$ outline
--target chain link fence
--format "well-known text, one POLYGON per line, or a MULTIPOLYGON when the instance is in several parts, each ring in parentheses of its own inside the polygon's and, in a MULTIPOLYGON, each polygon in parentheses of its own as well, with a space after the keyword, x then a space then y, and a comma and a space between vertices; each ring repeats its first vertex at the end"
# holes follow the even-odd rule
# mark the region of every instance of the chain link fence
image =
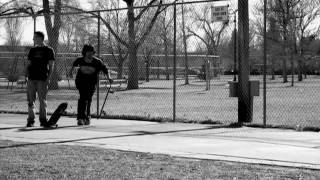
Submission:
MULTIPOLYGON (((104 108, 104 117, 111 118, 143 119, 194 122, 206 122, 210 123, 219 122, 226 124, 238 122, 238 99, 230 96, 230 82, 238 82, 239 58, 239 51, 237 42, 239 18, 236 3, 217 2, 207 1, 178 3, 176 7, 176 16, 174 16, 175 6, 172 4, 152 7, 140 6, 132 11, 135 18, 129 17, 128 9, 119 8, 119 4, 100 3, 99 7, 106 10, 87 12, 82 11, 78 8, 65 8, 60 16, 61 20, 60 28, 53 31, 47 31, 45 24, 46 16, 28 17, 1 17, 0 23, 4 25, 12 21, 11 27, 3 26, 5 33, 0 50, 0 97, 1 101, 0 110, 14 112, 27 112, 27 104, 23 72, 27 59, 27 53, 33 44, 32 40, 33 30, 39 30, 45 32, 48 45, 53 46, 56 52, 56 75, 53 80, 58 84, 50 90, 48 96, 48 112, 52 113, 59 103, 67 101, 69 105, 67 112, 71 114, 76 114, 79 95, 75 85, 75 72, 70 73, 71 65, 76 58, 81 56, 80 52, 84 44, 92 44, 96 49, 97 55, 109 68, 109 72, 114 81, 111 88, 114 93, 109 95, 104 108), (212 6, 219 6, 229 4, 229 21, 223 21, 213 22, 211 14, 212 6), (14 43, 18 39, 7 39, 10 33, 22 35, 18 43, 14 43), (178 41, 174 42, 174 32, 178 41), (20 32, 17 27, 20 20, 20 32), (59 34, 58 39, 53 39, 59 34), (174 80, 176 85, 174 89, 174 80)), ((280 15, 276 8, 279 4, 273 1, 268 4, 267 27, 267 72, 266 120, 268 125, 295 127, 297 125, 319 127, 318 117, 320 112, 318 107, 319 69, 318 57, 315 46, 319 47, 318 35, 314 37, 299 34, 298 19, 289 18, 287 27, 281 24, 280 15), (289 34, 297 36, 288 40, 289 34)), ((249 50, 249 80, 258 80, 260 84, 260 94, 253 98, 253 124, 263 124, 263 45, 263 1, 257 1, 255 5, 249 7, 249 50)), ((99 114, 109 85, 102 73, 99 82, 99 90, 94 96, 92 107, 93 114, 99 114)), ((317 33, 311 30, 319 28, 317 23, 309 31, 317 33)), ((314 23, 320 17, 315 16, 314 23)), ((292 8, 295 13, 300 11, 292 8)))

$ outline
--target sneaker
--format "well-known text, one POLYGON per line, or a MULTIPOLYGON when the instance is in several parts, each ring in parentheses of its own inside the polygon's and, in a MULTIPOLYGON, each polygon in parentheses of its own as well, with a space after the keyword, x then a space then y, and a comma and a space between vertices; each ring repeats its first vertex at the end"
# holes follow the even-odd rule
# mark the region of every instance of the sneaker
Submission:
POLYGON ((27 123, 26 127, 34 127, 34 125, 35 121, 33 120, 28 120, 27 123))
POLYGON ((79 126, 83 126, 85 123, 86 122, 82 119, 78 119, 77 125, 79 126))
POLYGON ((84 125, 90 125, 91 121, 90 119, 86 119, 84 123, 84 125))
POLYGON ((40 122, 40 126, 43 127, 47 127, 48 125, 48 124, 47 120, 39 120, 40 122))

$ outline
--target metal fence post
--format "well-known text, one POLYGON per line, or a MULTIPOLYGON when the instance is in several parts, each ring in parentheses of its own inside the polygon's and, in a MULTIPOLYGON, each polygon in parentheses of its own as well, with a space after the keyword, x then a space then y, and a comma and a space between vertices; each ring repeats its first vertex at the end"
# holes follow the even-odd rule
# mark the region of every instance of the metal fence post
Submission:
MULTIPOLYGON (((100 14, 100 10, 98 13, 98 30, 97 39, 98 43, 97 48, 97 55, 99 59, 100 57, 100 53, 101 55, 100 48, 100 16, 101 18, 100 14)), ((100 80, 99 75, 98 73, 97 80, 98 78, 97 85, 97 116, 99 116, 99 111, 100 113, 99 109, 100 109, 99 105, 100 89, 100 80)))
POLYGON ((267 64, 267 28, 266 30, 267 26, 267 0, 264 0, 264 33, 264 47, 263 52, 264 50, 263 59, 263 92, 263 125, 266 126, 266 82, 267 64))
POLYGON ((234 10, 234 48, 233 46, 234 50, 234 71, 233 69, 234 76, 233 81, 237 81, 236 75, 237 73, 236 74, 237 68, 237 27, 236 29, 237 21, 236 17, 237 13, 237 9, 235 12, 234 10))
POLYGON ((206 91, 209 91, 210 89, 210 80, 211 76, 210 69, 210 62, 207 58, 205 61, 205 69, 206 77, 205 75, 206 81, 206 91))
POLYGON ((177 18, 176 5, 176 0, 174 3, 174 54, 173 61, 174 59, 173 67, 174 65, 173 70, 173 77, 174 75, 173 80, 173 122, 177 121, 176 120, 176 30, 177 32, 176 25, 177 18))

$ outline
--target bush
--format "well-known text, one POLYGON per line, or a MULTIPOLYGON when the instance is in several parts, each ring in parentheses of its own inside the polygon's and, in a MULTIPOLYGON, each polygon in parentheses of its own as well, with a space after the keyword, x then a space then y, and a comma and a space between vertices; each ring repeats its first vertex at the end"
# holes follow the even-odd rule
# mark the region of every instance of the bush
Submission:
POLYGON ((9 82, 14 82, 18 81, 19 77, 18 75, 9 75, 8 78, 9 82))

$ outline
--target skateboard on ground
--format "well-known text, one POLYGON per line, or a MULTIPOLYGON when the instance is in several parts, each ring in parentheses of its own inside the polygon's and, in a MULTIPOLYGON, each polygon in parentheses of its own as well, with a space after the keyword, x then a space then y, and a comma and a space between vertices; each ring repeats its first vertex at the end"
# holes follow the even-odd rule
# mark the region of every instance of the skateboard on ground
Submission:
POLYGON ((47 127, 58 127, 58 124, 57 123, 62 115, 64 114, 66 109, 68 105, 68 103, 64 102, 65 103, 61 103, 54 112, 51 116, 47 123, 47 127))

